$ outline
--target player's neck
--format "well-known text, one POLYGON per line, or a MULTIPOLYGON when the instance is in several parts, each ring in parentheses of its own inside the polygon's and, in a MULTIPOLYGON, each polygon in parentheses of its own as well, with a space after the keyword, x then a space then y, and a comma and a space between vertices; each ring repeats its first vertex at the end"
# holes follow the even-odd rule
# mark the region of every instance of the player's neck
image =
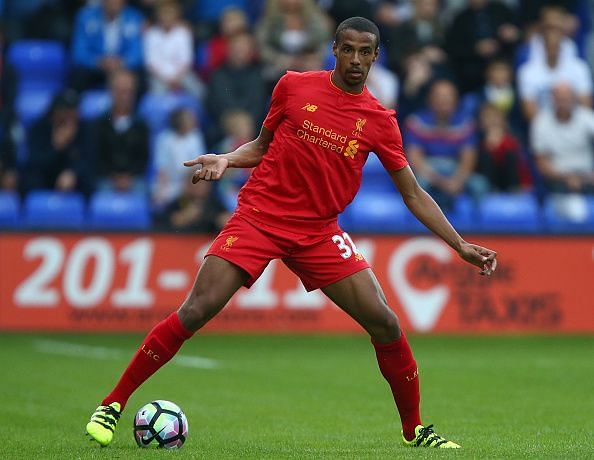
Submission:
POLYGON ((363 91, 365 83, 363 82, 360 84, 353 86, 346 83, 334 69, 331 74, 331 81, 333 85, 342 91, 354 95, 360 95, 363 91))

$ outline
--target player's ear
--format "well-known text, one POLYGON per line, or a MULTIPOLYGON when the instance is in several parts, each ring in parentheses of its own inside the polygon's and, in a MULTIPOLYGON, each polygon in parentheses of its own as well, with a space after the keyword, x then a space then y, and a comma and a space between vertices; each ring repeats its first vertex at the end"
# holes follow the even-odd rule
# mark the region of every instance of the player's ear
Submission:
POLYGON ((336 41, 334 41, 332 47, 332 52, 335 58, 336 56, 337 58, 337 45, 336 41))
POLYGON ((374 62, 378 59, 379 55, 379 46, 375 49, 373 58, 372 62, 374 62))

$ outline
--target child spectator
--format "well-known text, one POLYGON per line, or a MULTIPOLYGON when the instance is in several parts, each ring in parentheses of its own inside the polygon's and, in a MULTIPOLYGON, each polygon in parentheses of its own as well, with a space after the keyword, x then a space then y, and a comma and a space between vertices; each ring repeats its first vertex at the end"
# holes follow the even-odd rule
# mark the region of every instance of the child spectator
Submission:
POLYGON ((478 166, 477 171, 487 178, 492 190, 503 192, 513 192, 523 187, 528 187, 531 183, 527 167, 523 160, 521 146, 517 139, 510 134, 504 113, 495 105, 487 103, 482 106, 480 112, 480 129, 481 137, 478 166))
POLYGON ((513 70, 510 64, 504 60, 499 59, 490 62, 486 70, 485 77, 485 85, 481 88, 478 99, 479 107, 485 104, 493 105, 505 116, 507 123, 514 133, 522 133, 526 128, 521 115, 519 99, 514 86, 513 75, 513 70))
POLYGON ((192 66, 194 58, 194 48, 192 35, 190 30, 181 20, 181 8, 174 0, 168 0, 159 4, 156 10, 157 24, 149 28, 144 34, 144 55, 149 77, 149 84, 151 91, 160 92, 184 90, 198 98, 202 98, 204 94, 204 87, 202 83, 192 71, 192 66))
POLYGON ((183 162, 201 153, 206 153, 206 148, 202 134, 198 128, 196 117, 191 110, 182 108, 173 112, 170 118, 170 128, 159 135, 156 143, 155 156, 155 170, 156 179, 152 188, 153 203, 158 209, 166 206, 182 194, 187 177, 187 168, 183 166, 183 162))

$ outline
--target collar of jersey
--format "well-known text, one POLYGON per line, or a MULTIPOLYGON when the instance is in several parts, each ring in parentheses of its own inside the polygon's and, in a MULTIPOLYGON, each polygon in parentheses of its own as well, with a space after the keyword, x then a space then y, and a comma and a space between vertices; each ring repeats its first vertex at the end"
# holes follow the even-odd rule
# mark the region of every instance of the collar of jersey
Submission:
POLYGON ((365 84, 361 92, 357 94, 350 93, 346 91, 343 90, 337 86, 336 86, 332 80, 332 75, 334 74, 334 70, 333 70, 329 72, 329 80, 331 87, 343 94, 345 94, 349 96, 357 97, 362 96, 365 92, 366 87, 365 84))

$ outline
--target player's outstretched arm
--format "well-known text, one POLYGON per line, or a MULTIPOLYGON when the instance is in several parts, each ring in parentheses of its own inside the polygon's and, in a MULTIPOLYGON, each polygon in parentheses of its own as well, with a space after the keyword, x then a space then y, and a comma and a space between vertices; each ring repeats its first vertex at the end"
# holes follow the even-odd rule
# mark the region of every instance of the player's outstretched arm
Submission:
POLYGON ((195 171, 192 178, 194 184, 201 180, 217 180, 221 178, 227 168, 249 168, 257 166, 268 149, 268 147, 273 138, 273 132, 263 126, 258 137, 252 141, 242 145, 232 152, 217 155, 215 154, 209 154, 201 155, 194 159, 184 162, 184 166, 189 167, 193 167, 201 164, 201 168, 195 171))
POLYGON ((420 187, 410 167, 406 167, 399 170, 389 172, 393 180, 401 194, 406 205, 419 221, 441 238, 459 254, 462 259, 480 268, 480 275, 491 275, 497 266, 496 252, 486 248, 466 242, 456 231, 449 222, 439 207, 427 192, 420 187))

